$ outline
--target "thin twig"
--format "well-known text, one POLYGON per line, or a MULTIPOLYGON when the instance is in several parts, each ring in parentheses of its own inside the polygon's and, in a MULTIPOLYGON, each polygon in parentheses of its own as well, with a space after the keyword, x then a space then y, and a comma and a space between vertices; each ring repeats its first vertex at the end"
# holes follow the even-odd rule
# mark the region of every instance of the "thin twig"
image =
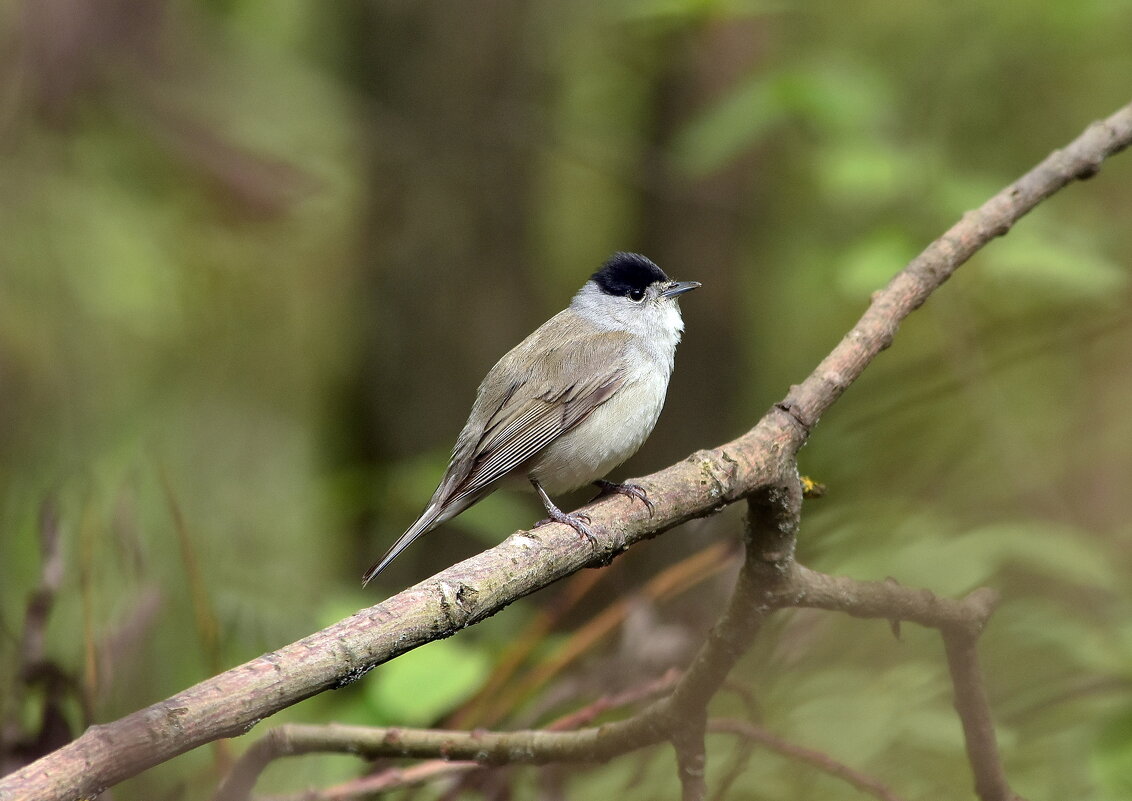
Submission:
POLYGON ((497 701, 501 692, 513 685, 513 678, 523 664, 539 646, 562 617, 576 606, 606 575, 605 571, 582 571, 571 576, 554 604, 542 606, 531 620, 510 642, 493 666, 490 676, 475 694, 447 719, 446 725, 451 728, 464 728, 470 725, 491 726, 498 722, 509 708, 497 701))
POLYGON ((428 761, 406 767, 389 769, 380 773, 352 780, 315 791, 308 791, 292 794, 256 796, 257 801, 351 801, 355 799, 372 799, 376 794, 454 778, 477 771, 483 770, 483 766, 473 762, 428 761))
POLYGON ((677 760, 677 771, 682 791, 682 801, 705 801, 707 795, 706 772, 706 709, 701 709, 693 716, 685 719, 682 725, 674 728, 670 736, 677 760))
POLYGON ((631 688, 623 692, 611 695, 605 695, 585 706, 553 721, 544 728, 549 731, 567 731, 577 729, 609 711, 624 708, 641 701, 650 699, 669 691, 680 678, 681 672, 676 669, 671 669, 662 676, 639 687, 631 688))
MULTIPOLYGON (((498 759, 499 749, 522 747, 535 732, 490 733, 479 730, 468 732, 448 730, 341 726, 334 724, 325 726, 286 724, 272 729, 241 756, 216 795, 214 801, 234 801, 248 796, 262 771, 275 759, 312 753, 348 753, 370 758, 415 755, 432 747, 432 756, 443 755, 445 761, 465 758, 483 763, 530 760, 498 759), (437 748, 436 743, 444 743, 444 748, 437 748)), ((670 670, 665 676, 641 686, 612 696, 603 696, 587 706, 549 724, 544 731, 567 734, 606 712, 640 702, 670 689, 681 674, 670 670)), ((381 783, 383 789, 421 781, 417 775, 405 779, 406 771, 398 767, 374 775, 396 774, 391 783, 381 783)), ((543 738, 555 748, 569 738, 543 738)), ((362 779, 369 788, 374 776, 362 779)))
POLYGON ((679 594, 729 567, 729 544, 720 542, 709 546, 701 551, 662 571, 647 582, 638 595, 614 600, 570 637, 566 643, 549 655, 528 674, 500 692, 491 714, 483 725, 491 726, 498 722, 508 710, 512 710, 524 699, 551 680, 569 665, 591 651, 598 642, 615 632, 629 614, 634 604, 641 599, 654 601, 679 594))
POLYGON ((858 789, 883 801, 902 801, 902 799, 883 783, 877 779, 852 768, 822 752, 797 745, 774 735, 763 728, 742 720, 714 718, 708 721, 707 728, 709 732, 722 732, 738 735, 750 741, 756 742, 789 759, 810 765, 823 772, 841 779, 858 789))
POLYGON ((980 625, 965 627, 949 627, 942 631, 955 695, 954 704, 963 726, 968 759, 974 774, 976 794, 983 801, 1019 801, 1020 797, 1012 791, 1007 781, 997 746, 995 731, 976 648, 980 625))

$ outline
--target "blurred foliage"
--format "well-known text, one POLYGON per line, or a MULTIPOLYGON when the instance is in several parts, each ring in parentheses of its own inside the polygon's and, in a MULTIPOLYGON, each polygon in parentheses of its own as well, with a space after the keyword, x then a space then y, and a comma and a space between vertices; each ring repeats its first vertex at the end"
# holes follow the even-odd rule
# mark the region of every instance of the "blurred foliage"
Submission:
MULTIPOLYGON (((72 736, 90 721, 108 721, 305 633, 481 548, 539 516, 535 503, 501 493, 412 548, 365 594, 356 579, 428 499, 481 375, 502 352, 556 309, 611 250, 636 249, 705 288, 683 302, 688 329, 664 417, 649 443, 618 475, 641 474, 740 434, 830 349, 888 277, 958 217, 1128 98, 1132 2, 1117 0, 1032 4, 666 0, 449 4, 230 0, 148 4, 22 0, 0 11, 0 413, 0 722, 5 740, 72 736), (20 679, 25 611, 40 578, 39 513, 46 501, 58 506, 65 570, 34 682, 20 679)), ((1004 597, 981 646, 1009 778, 1027 798, 1117 799, 1132 796, 1132 331, 1129 314, 1132 158, 1123 154, 1091 181, 1063 191, 986 249, 905 325, 891 348, 825 418, 803 455, 803 469, 830 489, 808 507, 798 555, 811 567, 867 579, 891 578, 953 596, 989 584, 1004 597)), ((376 670, 357 686, 313 698, 277 720, 432 723, 471 698, 521 632, 530 639, 514 681, 554 656, 564 664, 500 725, 536 725, 683 661, 718 608, 722 578, 633 606, 616 638, 585 640, 586 622, 669 566, 738 530, 731 512, 627 553, 592 589, 577 576, 464 633, 376 670)), ((908 800, 971 795, 939 638, 908 625, 897 642, 885 625, 799 611, 777 619, 732 676, 770 730, 878 776, 908 800)), ((659 748, 603 767, 494 771, 479 788, 508 783, 519 796, 677 798, 671 754, 659 748)), ((716 734, 708 763, 714 787, 739 764, 729 799, 848 797, 837 781, 716 734)), ((201 749, 122 785, 116 798, 207 797, 220 751, 201 749)), ((263 789, 291 790, 357 775, 353 760, 310 757, 270 769, 263 789)), ((735 715, 735 699, 723 696, 716 711, 735 715)))

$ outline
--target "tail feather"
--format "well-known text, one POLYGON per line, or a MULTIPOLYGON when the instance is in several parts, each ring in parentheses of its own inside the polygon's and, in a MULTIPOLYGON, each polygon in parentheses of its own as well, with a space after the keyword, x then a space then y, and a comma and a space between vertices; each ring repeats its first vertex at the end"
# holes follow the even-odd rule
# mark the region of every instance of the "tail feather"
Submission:
POLYGON ((417 538, 430 530, 451 515, 441 518, 442 509, 438 505, 434 504, 429 506, 413 525, 401 535, 383 556, 364 573, 362 580, 363 588, 382 571, 405 549, 417 538))

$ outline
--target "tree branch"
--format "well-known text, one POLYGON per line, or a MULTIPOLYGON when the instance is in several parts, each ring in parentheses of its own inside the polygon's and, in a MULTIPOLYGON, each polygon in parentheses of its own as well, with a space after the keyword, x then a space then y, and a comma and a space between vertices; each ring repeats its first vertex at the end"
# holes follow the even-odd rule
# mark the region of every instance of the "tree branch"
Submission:
MULTIPOLYGON (((596 554, 567 527, 555 524, 511 535, 503 544, 454 566, 385 601, 299 641, 220 674, 163 701, 108 724, 91 727, 77 740, 0 781, 0 800, 86 797, 156 764, 208 742, 245 733, 264 718, 314 694, 351 683, 376 666, 428 641, 446 636, 498 612, 507 605, 590 563, 608 561, 631 545, 762 490, 791 493, 796 489, 794 457, 821 415, 851 385, 876 355, 891 343, 901 321, 918 306, 970 256, 1043 200, 1073 180, 1092 177, 1105 159, 1132 143, 1132 104, 1088 128, 1081 136, 959 221, 876 294, 864 316, 806 380, 793 388, 749 433, 717 449, 702 451, 639 482, 656 504, 656 516, 649 518, 640 505, 619 496, 600 500, 590 511, 600 544, 596 554)), ((743 595, 756 601, 740 610, 730 607, 717 629, 731 631, 727 616, 741 614, 745 619, 731 619, 737 631, 757 630, 767 586, 751 586, 752 575, 797 577, 805 574, 785 568, 792 564, 793 536, 784 532, 777 543, 748 558, 732 601, 743 595)), ((663 714, 700 700, 717 675, 730 667, 733 643, 713 633, 688 674, 705 676, 704 682, 681 682, 672 696, 655 704, 663 714)), ((649 728, 628 720, 603 727, 588 739, 573 740, 578 753, 614 754, 636 738, 663 740, 653 718, 641 713, 649 728)), ((771 504, 788 518, 795 512, 770 497, 771 504)), ((928 613, 932 604, 909 602, 928 613)), ((502 744, 496 755, 515 752, 502 744)), ((821 587, 806 587, 822 598, 821 587)))
POLYGON ((872 795, 881 801, 903 801, 895 793, 880 781, 833 759, 822 752, 800 746, 777 737, 764 729, 742 720, 724 719, 708 720, 708 731, 731 733, 758 743, 787 758, 807 764, 823 772, 839 778, 861 791, 872 795))
POLYGON ((980 626, 959 627, 944 628, 943 635, 955 696, 954 703, 963 726, 968 759, 974 773, 976 794, 985 801, 1021 801, 1008 785, 999 754, 991 712, 978 659, 976 647, 980 626))
MULTIPOLYGON (((784 503, 778 506, 752 501, 748 554, 727 609, 672 692, 631 717, 598 727, 561 732, 555 724, 543 730, 500 732, 342 726, 308 726, 291 724, 273 729, 246 752, 213 801, 239 801, 247 797, 262 770, 275 758, 318 752, 354 754, 365 758, 398 757, 474 760, 482 764, 545 764, 559 762, 601 762, 670 739, 676 749, 686 799, 704 796, 702 749, 704 732, 726 730, 759 739, 748 730, 739 731, 704 719, 706 705, 719 689, 736 661, 746 653, 767 615, 779 609, 805 605, 860 617, 908 621, 970 638, 978 635, 993 609, 994 593, 980 589, 959 600, 939 598, 925 590, 903 587, 893 582, 862 582, 812 571, 782 556, 781 539, 790 535, 789 493, 766 492, 784 503)), ((966 702, 971 716, 981 721, 975 741, 984 765, 977 775, 1000 771, 986 696, 966 702)), ((816 765, 855 784, 856 773, 825 755, 799 746, 779 747, 779 741, 765 743, 780 753, 816 765)), ((980 798, 1004 801, 1014 795, 981 794, 980 798)), ((892 794, 872 779, 869 792, 892 794)), ((959 673, 965 681, 980 681, 968 671, 959 673)))

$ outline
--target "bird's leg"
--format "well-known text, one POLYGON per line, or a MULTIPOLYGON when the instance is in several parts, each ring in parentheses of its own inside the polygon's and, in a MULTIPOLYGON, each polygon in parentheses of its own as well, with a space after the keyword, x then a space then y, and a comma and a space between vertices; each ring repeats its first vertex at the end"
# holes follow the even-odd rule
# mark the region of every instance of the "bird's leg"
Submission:
POLYGON ((549 517, 545 520, 539 522, 536 527, 552 521, 570 526, 580 535, 586 538, 596 550, 598 542, 595 536, 587 524, 590 522, 590 516, 579 513, 564 513, 555 505, 541 485, 536 479, 530 478, 531 483, 538 494, 544 506, 549 517))
POLYGON ((615 493, 638 499, 646 505, 650 518, 655 513, 654 505, 648 497, 643 488, 635 484, 626 483, 622 484, 608 481, 603 479, 592 481, 593 485, 599 488, 600 492, 594 499, 595 500, 607 494, 615 493))

